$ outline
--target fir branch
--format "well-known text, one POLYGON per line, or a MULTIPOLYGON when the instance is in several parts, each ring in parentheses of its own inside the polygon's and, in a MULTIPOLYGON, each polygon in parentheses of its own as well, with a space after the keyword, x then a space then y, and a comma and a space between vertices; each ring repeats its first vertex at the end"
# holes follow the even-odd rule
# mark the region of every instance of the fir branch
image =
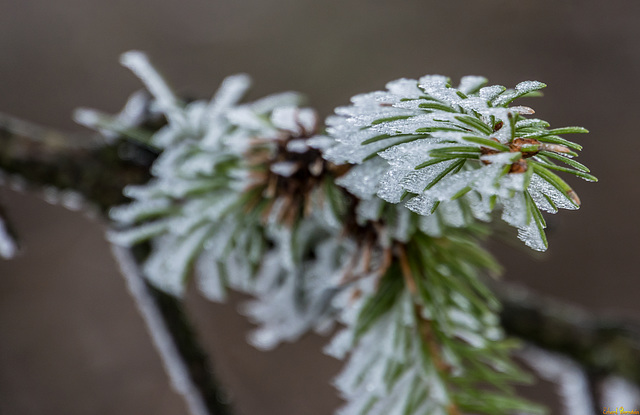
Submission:
MULTIPOLYGON (((149 176, 149 154, 134 144, 136 156, 129 160, 122 160, 118 155, 118 148, 133 146, 125 142, 113 142, 99 141, 86 135, 78 137, 60 132, 42 128, 3 114, 0 118, 0 169, 8 174, 23 178, 34 188, 53 186, 78 192, 84 195, 87 201, 105 210, 123 202, 122 190, 126 185, 144 182, 149 176), (77 142, 94 144, 80 146, 77 142)), ((504 305, 501 315, 506 332, 510 335, 522 338, 547 349, 567 354, 592 371, 622 375, 640 385, 640 328, 633 324, 588 315, 573 308, 569 309, 556 303, 548 312, 549 303, 541 298, 505 290, 498 290, 497 296, 504 305), (597 356, 608 356, 602 362, 597 356)))
MULTIPOLYGON (((222 299, 226 285, 258 296, 245 310, 261 327, 251 338, 258 347, 269 348, 283 340, 293 340, 312 327, 321 330, 337 318, 343 323, 353 351, 339 387, 350 400, 345 411, 362 410, 386 414, 401 399, 401 410, 456 413, 462 410, 494 414, 536 408, 512 396, 508 383, 523 378, 509 361, 508 346, 496 325, 494 298, 477 279, 477 271, 492 267, 491 258, 480 250, 474 237, 473 218, 486 220, 497 199, 503 206, 503 219, 519 228, 521 238, 537 250, 546 247, 541 209, 574 208, 580 203, 570 187, 548 169, 567 171, 592 180, 579 163, 566 163, 575 169, 556 166, 543 151, 555 159, 580 147, 555 135, 585 131, 579 128, 547 130, 544 121, 520 119, 533 111, 526 107, 506 107, 511 101, 545 86, 538 82, 523 82, 510 91, 502 87, 483 87, 483 77, 465 77, 457 90, 443 77, 429 76, 417 81, 402 80, 389 84, 390 94, 376 93, 353 98, 355 106, 336 110, 340 115, 354 118, 328 122, 341 139, 369 146, 355 150, 344 143, 328 151, 330 157, 360 162, 337 181, 352 192, 352 196, 335 187, 334 180, 343 173, 324 162, 321 152, 329 148, 325 137, 316 137, 317 118, 310 110, 281 105, 282 97, 236 105, 249 83, 245 76, 229 77, 211 102, 181 103, 140 52, 124 54, 122 62, 143 78, 168 124, 152 134, 82 112, 79 118, 101 129, 112 128, 162 152, 151 168, 153 180, 142 186, 127 186, 124 193, 135 200, 132 204, 112 210, 112 218, 131 228, 115 235, 130 245, 153 237, 156 244, 144 267, 148 278, 165 291, 179 295, 192 262, 198 263, 201 289, 212 299, 222 299), (408 200, 406 206, 425 216, 418 217, 399 205, 391 205, 371 197, 374 193, 392 204, 408 200), (491 383, 497 392, 479 392, 474 386, 491 383), (386 348, 374 344, 383 337, 395 341, 386 348), (410 366, 411 358, 422 363, 418 371, 410 366), (342 223, 344 239, 335 238, 342 223), (353 196, 354 203, 347 210, 345 201, 353 196), (450 227, 469 228, 455 233, 450 227)), ((9 162, 11 172, 20 171, 9 162)))
MULTIPOLYGON (((467 226, 474 220, 488 221, 496 205, 502 209, 502 219, 519 230, 518 237, 533 249, 543 251, 547 248, 541 209, 555 214, 558 208, 578 209, 580 202, 572 188, 549 169, 575 175, 589 181, 597 181, 584 166, 566 157, 578 155, 570 149, 580 150, 581 146, 557 136, 561 134, 586 133, 586 129, 579 127, 548 129, 548 122, 524 117, 535 112, 529 107, 508 105, 521 96, 530 95, 547 85, 536 81, 521 82, 512 90, 499 86, 485 87, 486 79, 479 77, 463 77, 458 88, 452 87, 448 78, 438 75, 427 75, 418 80, 401 79, 387 83, 385 90, 352 97, 352 105, 335 109, 336 115, 327 119, 328 131, 337 144, 326 152, 326 157, 333 162, 359 165, 359 170, 373 170, 368 167, 380 158, 386 160, 387 164, 377 164, 376 181, 368 189, 368 197, 377 196, 391 203, 403 203, 412 211, 428 217, 438 210, 450 226, 467 226), (463 220, 445 219, 450 213, 456 214, 461 207, 472 214, 463 220), (566 162, 570 167, 557 166, 549 158, 566 162), (451 212, 445 208, 455 200, 451 212)), ((342 183, 350 192, 357 189, 359 175, 353 174, 353 180, 346 180, 342 183)))

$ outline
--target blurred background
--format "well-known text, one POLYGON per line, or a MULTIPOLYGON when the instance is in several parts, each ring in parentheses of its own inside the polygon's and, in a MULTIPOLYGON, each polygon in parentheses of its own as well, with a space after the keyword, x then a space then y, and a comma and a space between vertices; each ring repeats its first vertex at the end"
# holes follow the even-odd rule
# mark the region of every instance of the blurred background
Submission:
MULTIPOLYGON (((300 90, 324 117, 355 94, 383 88, 388 80, 437 73, 457 79, 464 74, 484 75, 493 83, 511 86, 526 79, 546 82, 545 97, 525 102, 553 126, 582 125, 592 133, 574 138, 586 148, 579 157, 601 181, 594 185, 569 176, 584 205, 578 212, 564 211, 550 218, 549 251, 542 256, 496 242, 490 247, 505 266, 505 280, 520 283, 540 293, 571 302, 596 313, 637 318, 640 314, 638 183, 640 147, 637 124, 640 111, 640 2, 633 0, 444 1, 426 0, 236 0, 133 1, 65 0, 1 0, 0 5, 0 111, 47 126, 70 131, 83 131, 70 120, 73 109, 82 105, 116 113, 140 82, 117 63, 119 54, 130 49, 145 50, 178 92, 201 98, 211 96, 225 75, 247 71, 255 81, 253 97, 284 90, 300 90)), ((0 199, 22 240, 25 250, 15 261, 0 261, 0 414, 187 414, 181 399, 171 391, 159 360, 103 238, 105 223, 42 201, 40 196, 0 187, 0 199)), ((186 302, 206 348, 241 415, 327 415, 341 403, 329 383, 341 365, 320 352, 326 339, 312 336, 265 354, 253 349, 244 342, 249 325, 236 311, 237 299, 225 306, 210 303, 191 292, 186 302)), ((553 396, 538 390, 529 392, 554 405, 553 396)))

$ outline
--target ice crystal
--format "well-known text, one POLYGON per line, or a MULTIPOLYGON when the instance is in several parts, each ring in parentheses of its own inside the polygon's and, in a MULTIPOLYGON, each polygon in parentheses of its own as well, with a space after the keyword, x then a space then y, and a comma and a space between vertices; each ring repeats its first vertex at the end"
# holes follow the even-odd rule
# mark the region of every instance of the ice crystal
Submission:
POLYGON ((0 257, 7 259, 14 257, 18 250, 17 244, 13 236, 10 232, 7 226, 4 218, 0 215, 0 257))
POLYGON ((558 393, 562 399, 563 413, 567 415, 572 414, 577 412, 583 414, 593 414, 593 406, 587 377, 585 373, 574 361, 559 355, 544 351, 533 346, 529 346, 520 352, 520 356, 544 379, 558 384, 558 393))
POLYGON ((336 115, 327 119, 328 133, 336 139, 336 144, 326 151, 326 157, 333 162, 357 164, 339 183, 359 197, 372 197, 372 193, 390 203, 404 203, 408 208, 421 215, 430 215, 439 210, 444 224, 457 227, 469 224, 459 209, 469 210, 476 219, 488 220, 495 205, 503 208, 503 220, 519 229, 519 237, 528 245, 537 250, 546 250, 545 225, 539 210, 555 213, 559 208, 578 209, 579 200, 571 188, 551 170, 558 170, 571 173, 590 181, 596 180, 585 167, 571 159, 580 146, 561 138, 559 134, 587 132, 578 126, 550 130, 544 121, 524 118, 534 112, 530 107, 508 105, 517 98, 535 92, 546 86, 538 81, 521 82, 512 90, 499 86, 484 86, 486 79, 476 76, 464 77, 457 88, 452 87, 448 78, 437 75, 429 75, 416 80, 402 79, 388 83, 387 90, 352 97, 352 106, 336 108, 336 115), (558 165, 557 160, 570 167, 558 165))
MULTIPOLYGON (((294 341, 311 329, 321 332, 331 326, 334 318, 330 304, 338 286, 341 246, 334 238, 326 238, 322 243, 313 246, 318 259, 312 260, 310 256, 303 254, 302 266, 296 267, 282 262, 281 249, 292 251, 292 247, 279 246, 264 257, 261 271, 257 275, 257 287, 253 293, 256 298, 244 305, 242 312, 260 327, 249 336, 250 342, 260 349, 270 349, 285 341, 294 341)), ((296 240, 300 243, 302 238, 310 238, 317 239, 322 230, 307 229, 298 233, 296 240)))
POLYGON ((636 409, 640 404, 640 389, 635 385, 623 378, 616 376, 608 376, 602 383, 601 388, 602 396, 601 401, 604 407, 611 408, 607 410, 614 412, 618 408, 626 408, 626 410, 636 409))

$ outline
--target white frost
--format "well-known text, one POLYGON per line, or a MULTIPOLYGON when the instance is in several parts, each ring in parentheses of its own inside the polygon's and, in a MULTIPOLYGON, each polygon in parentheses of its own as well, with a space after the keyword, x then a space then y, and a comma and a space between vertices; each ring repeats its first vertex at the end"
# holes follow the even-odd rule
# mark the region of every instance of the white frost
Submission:
POLYGON ((564 411, 563 413, 567 415, 575 414, 594 415, 593 410, 593 405, 587 377, 585 373, 577 363, 563 356, 542 350, 531 345, 529 345, 518 353, 532 369, 536 371, 541 378, 556 383, 558 389, 558 393, 561 398, 564 411))
POLYGON ((4 219, 0 215, 0 257, 7 259, 13 258, 19 249, 15 240, 8 230, 4 219))

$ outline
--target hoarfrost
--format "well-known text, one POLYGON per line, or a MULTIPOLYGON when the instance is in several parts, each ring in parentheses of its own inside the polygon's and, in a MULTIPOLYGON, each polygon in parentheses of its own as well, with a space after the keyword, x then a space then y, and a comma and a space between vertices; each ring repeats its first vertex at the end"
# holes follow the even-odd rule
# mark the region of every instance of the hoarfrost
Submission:
POLYGON ((543 83, 538 81, 525 81, 516 85, 515 90, 522 94, 524 94, 529 93, 543 88, 547 85, 543 83))
POLYGON ((281 107, 274 109, 274 110, 271 116, 271 121, 276 128, 289 131, 298 136, 314 133, 317 123, 317 116, 314 110, 307 108, 302 109, 297 107, 281 107))
POLYGON ((479 96, 487 101, 492 101, 506 90, 507 89, 503 86, 498 85, 494 85, 492 86, 484 87, 479 90, 479 96))
POLYGON ((468 94, 479 90, 483 85, 487 83, 487 79, 481 76, 465 76, 461 78, 461 80, 458 89, 465 94, 468 94))
POLYGON ((579 365, 569 359, 559 355, 548 352, 528 344, 526 348, 519 352, 519 356, 524 359, 526 363, 544 379, 558 384, 558 392, 562 400, 564 413, 568 415, 577 413, 595 415, 593 412, 593 405, 588 381, 586 375, 579 365))
POLYGON ((323 151, 324 151, 330 147, 335 144, 335 141, 331 138, 327 136, 315 136, 306 140, 306 143, 309 147, 323 151))
POLYGON ((479 334, 466 330, 458 329, 454 330, 453 334, 457 337, 469 344, 475 348, 482 348, 486 346, 486 341, 485 337, 479 334))
POLYGON ((246 105, 250 106, 256 113, 262 114, 266 114, 274 110, 275 108, 296 106, 301 105, 302 97, 299 93, 291 91, 285 91, 287 92, 278 93, 266 96, 246 105))
POLYGON ((148 89, 154 97, 158 106, 167 116, 171 122, 181 124, 184 120, 179 102, 169 87, 161 76, 150 63, 146 55, 139 51, 129 51, 122 55, 120 61, 122 65, 127 67, 133 71, 145 84, 148 89))
POLYGON ((226 292, 221 274, 219 268, 218 257, 213 250, 213 246, 208 249, 205 249, 199 256, 196 262, 195 268, 197 276, 196 281, 199 289, 207 299, 217 302, 222 302, 225 298, 226 292))
POLYGON ((547 248, 547 243, 545 239, 544 235, 537 225, 534 219, 531 217, 529 224, 523 226, 518 228, 518 238, 524 242, 528 246, 535 250, 540 251, 545 251, 547 248))
POLYGON ((413 230, 411 226, 411 212, 407 209, 399 205, 396 209, 396 213, 391 227, 391 231, 392 237, 396 240, 403 242, 407 242, 411 235, 413 230))
POLYGON ((356 209, 356 213, 360 223, 363 224, 367 221, 376 221, 379 219, 383 202, 380 198, 373 198, 369 200, 364 199, 359 201, 356 209))
POLYGON ((522 192, 517 192, 511 197, 502 199, 503 210, 502 215, 502 220, 517 228, 526 227, 531 218, 528 215, 524 195, 522 192))
POLYGON ((405 206, 412 211, 418 213, 419 215, 426 216, 431 214, 438 200, 429 194, 423 194, 413 198, 406 203, 405 206))
POLYGON ((405 192, 401 185, 401 182, 405 175, 404 171, 391 169, 387 171, 380 181, 379 186, 379 190, 377 191, 377 195, 384 200, 391 203, 399 203, 401 200, 405 192))
POLYGON ((504 166, 504 165, 513 163, 521 157, 521 154, 518 152, 505 152, 501 153, 485 155, 480 156, 480 160, 499 166, 504 166))
POLYGON ((413 193, 419 194, 425 191, 426 187, 436 179, 440 175, 454 164, 456 161, 444 161, 424 169, 408 171, 401 181, 402 187, 406 190, 413 193))
POLYGON ((614 376, 608 376, 602 383, 600 389, 602 393, 602 396, 601 400, 602 406, 612 408, 609 410, 614 411, 618 408, 625 408, 629 410, 633 408, 637 408, 640 404, 640 388, 626 380, 620 377, 614 376))
POLYGON ((183 237, 167 236, 157 239, 152 253, 149 258, 145 263, 143 268, 149 280, 157 287, 167 292, 177 296, 181 295, 184 289, 184 280, 190 263, 198 251, 198 247, 203 245, 206 237, 211 229, 211 225, 197 229, 183 237))
POLYGON ((143 204, 134 204, 121 206, 110 209, 110 217, 114 220, 124 224, 131 224, 143 219, 147 219, 159 214, 167 211, 171 206, 169 199, 155 199, 143 204))
POLYGON ((223 80, 220 87, 210 102, 207 106, 208 115, 212 120, 216 120, 218 116, 222 114, 226 109, 237 104, 246 93, 251 85, 251 80, 249 76, 245 74, 237 74, 228 77, 223 80))
POLYGON ((302 139, 295 139, 287 142, 287 146, 286 147, 288 151, 296 153, 304 153, 308 151, 309 149, 309 145, 308 145, 306 140, 302 139))
POLYGON ((575 203, 556 188, 548 182, 542 179, 539 175, 534 174, 527 189, 535 203, 542 209, 551 213, 554 213, 558 210, 555 208, 561 208, 569 210, 575 210, 579 208, 575 203), (553 203, 553 205, 549 204, 549 200, 553 203), (548 201, 545 195, 548 197, 548 201))
POLYGON ((18 246, 14 238, 11 234, 3 217, 0 215, 0 257, 7 259, 13 258, 16 254, 18 250, 18 246))
POLYGON ((112 230, 107 233, 107 239, 115 245, 126 246, 131 246, 159 235, 169 229, 171 221, 169 220, 158 220, 158 221, 147 223, 133 228, 120 230, 112 230))
POLYGON ((477 319, 472 316, 468 311, 464 311, 452 307, 448 312, 448 316, 452 323, 456 324, 475 331, 480 329, 480 324, 477 319))
POLYGON ((277 175, 284 177, 289 177, 299 170, 299 165, 297 162, 283 161, 281 162, 273 163, 270 168, 271 172, 277 175))
POLYGON ((422 216, 419 221, 419 229, 426 234, 433 237, 441 237, 443 233, 442 234, 442 229, 437 215, 432 215, 430 216, 422 216))

